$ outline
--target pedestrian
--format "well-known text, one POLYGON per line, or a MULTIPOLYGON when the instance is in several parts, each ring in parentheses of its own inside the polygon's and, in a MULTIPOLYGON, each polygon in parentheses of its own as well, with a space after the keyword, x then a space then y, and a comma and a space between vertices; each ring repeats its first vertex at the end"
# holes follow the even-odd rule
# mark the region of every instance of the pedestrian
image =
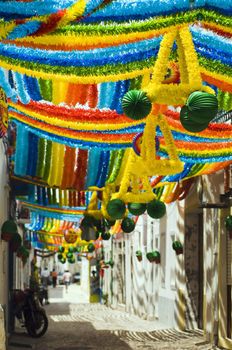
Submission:
POLYGON ((69 270, 65 270, 64 274, 63 275, 63 281, 65 285, 66 291, 67 293, 68 291, 68 286, 70 285, 71 279, 71 272, 70 274, 69 270))
POLYGON ((44 267, 46 268, 42 271, 41 276, 41 280, 43 288, 44 297, 46 305, 47 304, 49 304, 48 296, 48 292, 49 278, 50 274, 47 267, 44 267))
POLYGON ((53 268, 52 275, 52 280, 53 288, 55 288, 57 284, 57 273, 55 269, 56 268, 53 268))

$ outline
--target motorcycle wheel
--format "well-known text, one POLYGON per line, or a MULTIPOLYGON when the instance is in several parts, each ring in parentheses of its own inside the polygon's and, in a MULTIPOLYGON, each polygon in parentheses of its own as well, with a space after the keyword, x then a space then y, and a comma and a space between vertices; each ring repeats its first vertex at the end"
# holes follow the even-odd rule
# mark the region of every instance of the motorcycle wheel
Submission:
POLYGON ((46 333, 48 326, 48 319, 46 315, 43 311, 39 310, 35 312, 34 315, 35 320, 31 317, 28 318, 26 324, 26 328, 29 335, 34 338, 38 338, 42 336, 46 333))

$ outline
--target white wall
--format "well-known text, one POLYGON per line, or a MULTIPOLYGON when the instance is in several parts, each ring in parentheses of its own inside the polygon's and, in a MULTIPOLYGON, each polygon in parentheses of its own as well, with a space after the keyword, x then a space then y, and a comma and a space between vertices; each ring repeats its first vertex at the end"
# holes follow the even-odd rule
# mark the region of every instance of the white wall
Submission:
MULTIPOLYGON (((179 236, 180 228, 177 218, 179 217, 179 206, 175 203, 167 206, 167 214, 160 220, 156 220, 152 219, 145 214, 139 217, 135 230, 132 234, 123 234, 121 239, 117 239, 113 238, 113 252, 114 268, 107 271, 104 277, 104 288, 103 292, 110 294, 110 281, 111 279, 113 290, 113 296, 110 300, 110 304, 116 307, 122 304, 122 294, 125 294, 124 302, 126 311, 134 313, 145 319, 157 319, 169 327, 174 326, 174 309, 176 294, 176 271, 177 257, 172 248, 172 243, 175 237, 179 236), (161 264, 150 263, 146 257, 146 253, 153 250, 158 250, 161 254, 161 264), (143 251, 143 258, 141 262, 138 261, 135 253, 137 249, 143 251), (119 276, 119 269, 123 275, 125 276, 119 276), (120 278, 124 283, 123 287, 120 278)), ((104 246, 106 256, 110 256, 111 245, 108 241, 104 246)))
MULTIPOLYGON (((5 152, 3 143, 1 138, 0 141, 0 226, 2 226, 3 222, 7 220, 8 216, 8 212, 9 190, 8 185, 7 166, 5 152)), ((8 248, 7 243, 0 239, 0 306, 1 304, 6 311, 7 309, 8 289, 8 248)), ((2 321, 0 324, 1 329, 0 330, 0 335, 1 340, 4 340, 5 336, 3 333, 4 332, 3 328, 4 322, 2 321)), ((3 320, 4 313, 2 308, 0 308, 0 319, 3 320)), ((1 349, 6 349, 3 344, 1 349)), ((7 310, 5 316, 7 319, 7 310)))

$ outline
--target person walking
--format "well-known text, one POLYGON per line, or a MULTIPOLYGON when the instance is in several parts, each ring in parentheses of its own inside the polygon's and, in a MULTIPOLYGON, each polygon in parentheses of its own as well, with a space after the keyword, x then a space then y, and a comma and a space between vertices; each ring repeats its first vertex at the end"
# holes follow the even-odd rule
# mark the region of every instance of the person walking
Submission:
POLYGON ((66 294, 68 291, 68 286, 70 285, 71 279, 71 272, 70 274, 69 270, 65 270, 64 274, 63 275, 63 281, 65 285, 66 290, 66 294))
POLYGON ((50 274, 47 267, 44 267, 46 268, 42 271, 41 276, 41 280, 43 288, 43 292, 46 305, 47 304, 49 304, 48 297, 48 292, 49 278, 50 274))
POLYGON ((52 275, 52 280, 53 288, 55 288, 57 284, 57 273, 55 269, 56 268, 53 268, 52 275))

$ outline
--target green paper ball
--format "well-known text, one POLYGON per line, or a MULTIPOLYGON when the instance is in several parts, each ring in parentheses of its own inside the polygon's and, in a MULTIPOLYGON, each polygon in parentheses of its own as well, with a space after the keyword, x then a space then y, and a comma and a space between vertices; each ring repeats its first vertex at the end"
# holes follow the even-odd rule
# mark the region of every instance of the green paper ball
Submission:
POLYGON ((66 255, 66 256, 68 259, 73 258, 73 253, 68 252, 66 255))
POLYGON ((89 215, 85 215, 81 222, 81 226, 86 227, 90 227, 94 225, 96 221, 96 220, 93 216, 89 215))
POLYGON ((58 252, 61 253, 65 252, 64 251, 64 247, 63 246, 59 246, 58 248, 58 252))
POLYGON ((63 256, 60 252, 57 256, 58 260, 60 260, 64 257, 63 256))
POLYGON ((203 124, 208 122, 209 123, 216 115, 218 111, 218 101, 216 96, 215 95, 200 91, 194 91, 188 98, 186 102, 186 106, 188 109, 190 113, 190 117, 192 121, 203 124))
POLYGON ((105 220, 106 226, 109 228, 115 225, 116 220, 105 220))
POLYGON ((101 234, 101 238, 104 240, 109 240, 111 236, 112 235, 108 232, 102 232, 101 234))
POLYGON ((75 253, 76 252, 76 248, 72 246, 68 248, 68 251, 71 253, 75 253))
POLYGON ((65 264, 66 260, 63 256, 60 260, 61 263, 64 264, 65 264))
POLYGON ((148 203, 147 206, 147 212, 149 216, 153 218, 158 219, 164 216, 166 212, 166 208, 165 204, 161 201, 155 199, 148 203))
POLYGON ((191 114, 186 106, 184 106, 181 108, 180 115, 180 121, 182 125, 187 131, 192 132, 200 132, 204 130, 208 127, 208 122, 204 123, 198 123, 192 120, 191 119, 191 114))
POLYGON ((73 256, 72 258, 68 258, 68 262, 71 264, 75 263, 75 258, 73 256))
POLYGON ((94 251, 95 249, 95 247, 93 243, 89 243, 91 244, 88 244, 88 252, 90 252, 90 253, 94 251))
POLYGON ((232 215, 228 215, 225 220, 225 225, 227 230, 232 230, 232 215))
POLYGON ((123 231, 123 232, 128 233, 132 232, 134 230, 135 226, 135 224, 133 220, 129 218, 125 218, 122 220, 121 227, 123 231))
POLYGON ((106 208, 108 213, 111 218, 115 220, 120 219, 122 219, 125 213, 126 209, 125 203, 122 200, 118 199, 114 199, 110 201, 109 201, 106 208))
POLYGON ((82 251, 82 247, 78 246, 76 246, 76 252, 80 253, 82 251))
POLYGON ((111 234, 107 232, 104 232, 101 234, 101 238, 104 240, 109 240, 111 236, 111 234))
POLYGON ((128 209, 131 214, 138 216, 143 214, 146 210, 146 204, 144 203, 128 203, 128 209))
POLYGON ((217 114, 218 107, 218 101, 216 96, 212 94, 210 94, 206 92, 198 91, 194 91, 196 92, 191 93, 186 102, 186 105, 190 111, 203 110, 201 111, 207 110, 207 109, 212 111, 212 113, 215 113, 215 110, 217 114))
POLYGON ((139 120, 144 118, 150 113, 152 108, 152 104, 147 95, 144 91, 138 90, 129 90, 124 96, 122 100, 122 108, 125 115, 134 120, 139 120))

